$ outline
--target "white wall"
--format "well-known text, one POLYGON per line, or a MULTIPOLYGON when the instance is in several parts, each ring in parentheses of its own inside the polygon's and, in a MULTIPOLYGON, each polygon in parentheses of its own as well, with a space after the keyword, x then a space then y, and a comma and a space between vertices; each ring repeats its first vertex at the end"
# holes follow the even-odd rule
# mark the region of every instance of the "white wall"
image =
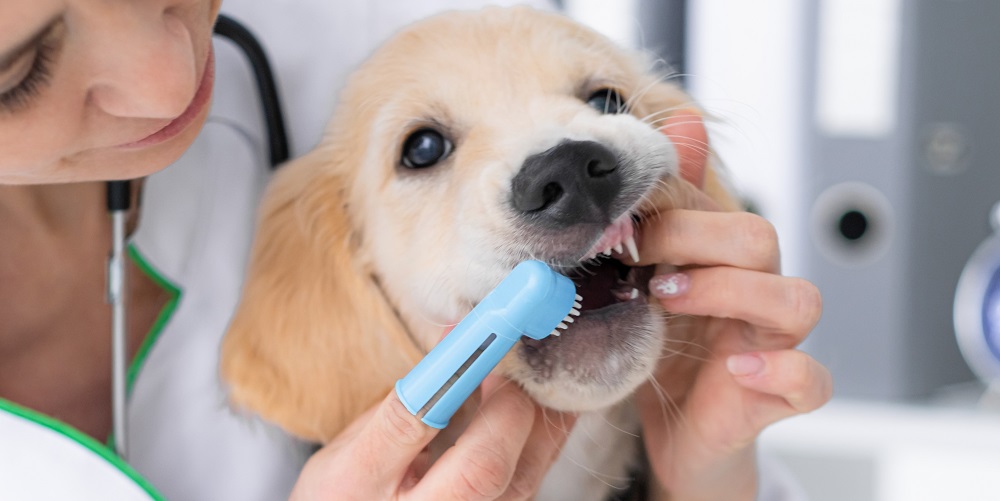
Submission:
POLYGON ((698 0, 689 2, 688 70, 691 93, 719 120, 710 126, 713 144, 734 176, 737 187, 758 206, 763 215, 776 225, 781 240, 785 273, 797 274, 802 236, 794 234, 804 214, 791 195, 803 181, 797 164, 801 151, 802 56, 803 38, 801 34, 805 3, 798 0, 759 0, 751 2, 727 0, 698 0))

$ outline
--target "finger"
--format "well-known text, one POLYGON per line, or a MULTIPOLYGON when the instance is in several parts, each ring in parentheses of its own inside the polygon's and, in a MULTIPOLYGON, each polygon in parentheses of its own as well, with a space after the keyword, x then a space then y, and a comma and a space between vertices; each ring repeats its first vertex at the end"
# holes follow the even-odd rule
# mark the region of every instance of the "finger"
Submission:
MULTIPOLYGON (((672 313, 742 320, 764 331, 790 336, 790 339, 781 340, 782 348, 789 348, 800 343, 819 321, 822 310, 822 301, 818 288, 804 279, 730 267, 718 266, 707 268, 690 269, 680 272, 655 276, 650 280, 649 287, 651 294, 658 298, 664 309, 672 313)), ((766 346, 751 347, 758 350, 766 346)))
POLYGON ((536 411, 534 424, 506 492, 499 499, 506 501, 532 499, 539 488, 546 474, 559 455, 576 421, 576 415, 548 410, 538 407, 536 411))
POLYGON ((693 265, 711 266, 722 265, 775 273, 780 270, 780 254, 776 230, 771 223, 757 215, 741 212, 710 212, 690 210, 672 210, 647 218, 639 234, 638 248, 641 259, 638 264, 666 263, 678 266, 693 265))
POLYGON ((442 456, 418 485, 409 493, 413 499, 428 499, 461 501, 485 499, 496 499, 506 491, 533 425, 536 406, 524 392, 513 383, 499 386, 486 397, 480 411, 453 447, 442 456))
POLYGON ((427 426, 409 412, 393 391, 377 408, 371 418, 345 448, 344 454, 355 459, 359 474, 373 488, 391 490, 400 483, 413 461, 437 434, 439 430, 427 426))
POLYGON ((732 355, 727 359, 727 368, 737 383, 746 388, 768 395, 779 397, 782 404, 768 406, 761 411, 761 428, 786 417, 815 410, 827 402, 832 396, 832 378, 829 370, 805 353, 797 350, 781 350, 768 352, 755 352, 732 355))
POLYGON ((678 156, 680 174, 682 178, 700 188, 704 186, 705 170, 709 153, 708 144, 708 137, 702 116, 695 109, 685 109, 677 112, 665 120, 659 130, 670 138, 674 145, 678 156))

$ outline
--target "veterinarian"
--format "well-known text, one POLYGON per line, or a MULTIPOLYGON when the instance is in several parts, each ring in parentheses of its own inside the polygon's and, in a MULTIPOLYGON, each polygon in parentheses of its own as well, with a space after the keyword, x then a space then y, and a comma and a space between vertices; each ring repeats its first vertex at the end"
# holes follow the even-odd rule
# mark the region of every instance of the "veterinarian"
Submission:
MULTIPOLYGON (((319 453, 269 426, 228 409, 216 373, 218 344, 237 299, 259 193, 269 174, 255 91, 241 54, 232 45, 210 41, 219 0, 3 0, 0 5, 0 477, 4 499, 97 499, 258 500, 293 499, 480 499, 528 497, 539 484, 567 430, 539 418, 539 410, 518 388, 493 379, 484 384, 482 410, 448 456, 421 479, 407 475, 433 431, 414 421, 392 395, 319 453), (111 432, 109 310, 105 300, 105 270, 111 226, 105 210, 105 180, 133 178, 128 299, 130 340, 128 464, 105 445, 111 432)), ((660 383, 679 405, 664 413, 652 387, 638 395, 653 479, 673 499, 755 499, 792 499, 772 469, 759 467, 753 445, 757 433, 777 419, 816 408, 829 398, 830 380, 825 368, 795 349, 819 317, 819 297, 809 284, 778 275, 778 247, 772 228, 753 216, 712 212, 707 200, 700 211, 674 211, 648 224, 640 254, 653 262, 692 266, 682 273, 657 276, 652 288, 671 312, 715 317, 687 325, 700 330, 715 355, 689 368, 694 384, 679 388, 665 377, 660 383)), ((303 152, 318 141, 337 87, 375 43, 406 22, 449 7, 475 8, 483 1, 362 2, 227 0, 226 10, 247 22, 267 45, 282 86, 294 154, 303 152)), ((689 148, 680 147, 686 177, 697 184, 705 160, 697 146, 707 140, 700 122, 682 113, 667 124, 671 135, 689 138, 689 148)))

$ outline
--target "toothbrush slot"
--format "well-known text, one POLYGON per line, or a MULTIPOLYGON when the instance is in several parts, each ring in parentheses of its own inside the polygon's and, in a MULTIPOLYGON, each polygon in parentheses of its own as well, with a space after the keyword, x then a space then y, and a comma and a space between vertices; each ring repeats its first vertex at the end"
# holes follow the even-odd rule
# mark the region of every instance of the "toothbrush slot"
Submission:
POLYGON ((422 419, 447 392, 453 387, 454 383, 460 379, 468 369, 495 340, 497 336, 495 333, 491 333, 486 339, 458 369, 418 412, 416 416, 422 419))

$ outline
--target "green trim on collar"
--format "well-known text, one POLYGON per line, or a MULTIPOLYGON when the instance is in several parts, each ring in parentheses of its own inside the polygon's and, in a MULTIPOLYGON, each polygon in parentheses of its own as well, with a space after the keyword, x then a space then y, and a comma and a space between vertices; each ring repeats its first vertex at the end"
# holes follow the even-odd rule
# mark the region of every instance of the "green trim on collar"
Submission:
POLYGON ((162 331, 171 318, 179 303, 183 291, 175 284, 164 277, 142 256, 134 244, 129 244, 128 249, 129 257, 135 262, 139 269, 157 285, 163 289, 171 296, 158 315, 152 327, 145 337, 129 367, 127 373, 126 386, 130 394, 136 378, 151 350, 158 339, 162 331))
MULTIPOLYGON (((134 244, 130 243, 128 247, 129 256, 139 269, 157 285, 169 294, 170 298, 161 310, 148 333, 144 337, 142 342, 127 370, 126 377, 126 391, 130 396, 135 381, 149 354, 166 325, 172 317, 178 306, 183 291, 172 282, 160 274, 140 253, 134 244)), ((115 439, 114 434, 110 433, 107 440, 107 447, 115 450, 115 439)))
POLYGON ((8 400, 0 398, 0 410, 47 428, 62 435, 86 448, 116 468, 146 492, 155 501, 165 501, 164 497, 158 493, 149 481, 144 478, 122 459, 115 454, 113 450, 105 446, 93 438, 70 425, 59 420, 22 406, 8 400))

